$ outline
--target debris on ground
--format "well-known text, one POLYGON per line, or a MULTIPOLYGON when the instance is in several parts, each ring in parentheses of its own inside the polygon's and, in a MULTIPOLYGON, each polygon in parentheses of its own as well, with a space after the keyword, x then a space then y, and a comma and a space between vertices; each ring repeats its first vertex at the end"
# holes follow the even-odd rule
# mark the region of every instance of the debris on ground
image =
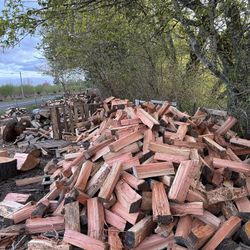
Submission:
POLYGON ((168 102, 157 104, 145 102, 137 106, 127 100, 110 97, 101 102, 87 103, 75 99, 71 102, 53 103, 49 110, 50 127, 44 131, 39 130, 42 126, 35 128, 31 120, 32 127, 24 129, 25 138, 23 142, 27 141, 27 136, 34 136, 25 147, 26 152, 18 153, 12 158, 6 158, 6 152, 0 150, 0 167, 2 157, 5 169, 15 163, 16 171, 35 171, 40 159, 47 159, 43 174, 15 180, 16 191, 9 192, 0 203, 0 248, 17 246, 21 249, 69 249, 73 246, 83 249, 203 249, 250 249, 250 202, 248 198, 250 190, 250 141, 239 137, 232 129, 238 123, 235 118, 222 112, 199 108, 193 116, 179 110, 168 102), (36 186, 44 189, 44 195, 36 199, 32 198, 32 191, 36 186), (34 187, 20 192, 27 184, 34 187))

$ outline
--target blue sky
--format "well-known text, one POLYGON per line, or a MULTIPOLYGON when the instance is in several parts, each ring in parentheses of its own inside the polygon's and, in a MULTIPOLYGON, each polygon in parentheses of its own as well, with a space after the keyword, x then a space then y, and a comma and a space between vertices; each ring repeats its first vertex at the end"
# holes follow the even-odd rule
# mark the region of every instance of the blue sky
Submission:
MULTIPOLYGON (((41 83, 48 82, 52 83, 53 79, 51 77, 43 75, 41 71, 47 67, 46 61, 43 57, 41 53, 36 49, 37 44, 41 41, 39 36, 31 37, 29 36, 22 40, 20 44, 15 47, 10 49, 6 49, 0 48, 0 85, 7 83, 19 84, 20 82, 19 72, 22 72, 23 82, 26 83, 38 84, 41 83)), ((4 1, 0 0, 0 13, 2 9, 4 1)))

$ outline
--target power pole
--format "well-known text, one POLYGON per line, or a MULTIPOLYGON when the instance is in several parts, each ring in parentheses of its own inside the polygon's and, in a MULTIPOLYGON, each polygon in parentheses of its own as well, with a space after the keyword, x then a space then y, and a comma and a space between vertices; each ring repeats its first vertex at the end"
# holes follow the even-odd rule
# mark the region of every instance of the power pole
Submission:
POLYGON ((22 78, 22 74, 20 71, 20 82, 21 86, 22 98, 24 98, 23 84, 22 78))

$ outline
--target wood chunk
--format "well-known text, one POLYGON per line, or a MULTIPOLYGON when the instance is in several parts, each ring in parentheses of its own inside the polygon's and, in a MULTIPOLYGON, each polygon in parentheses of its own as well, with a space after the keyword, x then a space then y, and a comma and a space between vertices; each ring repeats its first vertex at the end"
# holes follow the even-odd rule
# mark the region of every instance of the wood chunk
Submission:
POLYGON ((228 219, 232 216, 236 216, 238 213, 237 209, 233 202, 231 201, 225 201, 227 202, 223 202, 221 208, 222 213, 225 218, 228 219))
POLYGON ((168 162, 161 162, 159 163, 149 163, 133 167, 133 172, 136 177, 140 179, 144 179, 145 178, 162 176, 167 175, 175 174, 173 164, 168 162))
POLYGON ((75 192, 74 197, 73 201, 74 200, 75 200, 79 202, 80 204, 85 205, 87 204, 87 201, 90 197, 84 193, 78 190, 74 189, 73 192, 75 192))
POLYGON ((189 188, 191 184, 194 172, 195 167, 197 166, 197 162, 193 160, 188 160, 190 161, 183 161, 178 168, 178 169, 173 182, 170 188, 168 196, 169 196, 169 199, 171 199, 175 201, 181 202, 185 201, 188 191, 189 188))
POLYGON ((147 182, 144 180, 137 179, 134 175, 127 173, 129 172, 124 171, 121 176, 121 180, 122 179, 127 183, 133 188, 137 190, 149 190, 149 186, 147 182))
POLYGON ((250 172, 250 166, 248 164, 241 162, 232 161, 218 158, 213 158, 213 166, 216 168, 227 168, 233 171, 238 172, 249 174, 250 172))
POLYGON ((176 134, 175 134, 171 137, 170 138, 170 139, 174 139, 178 140, 183 141, 184 138, 188 130, 188 126, 185 124, 181 124, 178 128, 176 134))
POLYGON ((175 235, 174 237, 177 244, 184 246, 186 245, 186 240, 191 230, 192 218, 190 215, 186 215, 182 217, 180 217, 180 218, 177 225, 175 235))
POLYGON ((26 222, 26 232, 30 234, 42 233, 52 231, 59 231, 64 230, 64 218, 61 216, 56 216, 52 217, 41 218, 27 219, 26 222))
POLYGON ((131 228, 127 231, 124 234, 124 245, 129 248, 134 248, 138 246, 148 235, 150 235, 153 230, 154 230, 155 224, 153 221, 152 216, 147 216, 141 220, 131 228))
POLYGON ((65 213, 64 217, 65 221, 65 229, 67 229, 75 231, 80 232, 80 215, 79 204, 76 200, 76 202, 69 203, 65 205, 64 204, 65 213))
POLYGON ((45 176, 37 176, 28 178, 20 179, 15 180, 16 186, 22 186, 34 184, 42 183, 42 181, 44 177, 45 176))
POLYGON ((28 242, 28 250, 70 250, 71 248, 71 246, 67 244, 61 243, 61 244, 55 241, 44 239, 33 239, 28 242))
POLYGON ((222 222, 220 218, 217 217, 208 211, 206 210, 204 210, 204 214, 203 215, 199 215, 199 216, 194 215, 194 217, 207 224, 211 226, 216 229, 218 229, 221 223, 222 222))
POLYGON ((136 113, 138 118, 147 126, 151 129, 156 126, 159 125, 159 122, 155 119, 148 113, 144 110, 140 108, 138 108, 136 113))
POLYGON ((88 236, 90 236, 92 238, 99 240, 103 240, 104 234, 104 212, 102 204, 99 202, 97 197, 95 198, 88 199, 87 204, 88 225, 88 236))
MULTIPOLYGON (((173 235, 171 235, 168 237, 167 238, 159 236, 160 235, 151 234, 151 235, 145 238, 135 249, 136 250, 144 250, 148 249, 152 250, 169 249, 173 246, 174 242, 174 238, 173 235)), ((177 250, 177 248, 174 249, 177 250)))
POLYGON ((204 142, 212 149, 221 154, 225 154, 226 153, 226 149, 221 146, 212 139, 209 137, 203 137, 204 142))
POLYGON ((85 192, 91 197, 93 197, 96 193, 101 187, 106 179, 110 171, 110 170, 107 164, 105 164, 101 166, 101 167, 92 178, 88 181, 87 186, 85 192))
POLYGON ((104 211, 105 215, 105 219, 107 223, 116 228, 120 230, 120 231, 124 231, 126 227, 127 223, 127 221, 118 215, 114 213, 109 210, 105 209, 104 211))
POLYGON ((240 233, 240 237, 243 243, 249 246, 250 246, 250 221, 246 222, 242 227, 240 233))
POLYGON ((31 195, 32 194, 28 194, 12 193, 8 193, 5 197, 3 201, 12 201, 24 204, 25 203, 27 202, 31 195))
POLYGON ((45 199, 41 201, 36 204, 36 207, 34 211, 32 211, 31 218, 42 218, 44 215, 50 204, 49 200, 47 199, 45 199))
POLYGON ((10 158, 6 157, 0 157, 0 181, 3 180, 4 180, 17 175, 17 160, 15 159, 10 158))
POLYGON ((228 201, 237 199, 248 196, 248 192, 247 192, 246 188, 235 188, 221 187, 207 192, 206 194, 207 198, 209 204, 216 204, 216 203, 228 201))
POLYGON ((176 163, 182 163, 180 162, 185 161, 189 159, 189 157, 185 156, 179 156, 170 154, 162 153, 157 153, 159 152, 155 153, 154 158, 155 160, 164 161, 176 163))
POLYGON ((32 169, 36 167, 40 162, 40 159, 31 154, 19 153, 15 153, 14 158, 15 159, 17 160, 17 170, 23 171, 27 171, 32 169))
POLYGON ((103 203, 104 208, 108 209, 113 206, 116 202, 117 201, 116 197, 112 192, 110 199, 108 201, 103 203))
POLYGON ((161 143, 154 142, 150 142, 149 145, 149 149, 154 152, 163 153, 173 155, 188 157, 189 159, 190 153, 190 149, 186 148, 178 147, 161 143))
POLYGON ((152 184, 152 204, 153 216, 153 220, 158 223, 167 224, 171 223, 173 220, 170 210, 168 198, 164 187, 164 184, 160 182, 156 182, 152 184))
POLYGON ((112 227, 111 226, 108 230, 108 241, 110 248, 110 250, 120 250, 124 249, 122 242, 119 236, 119 232, 116 228, 112 227))
POLYGON ((97 240, 88 236, 72 230, 66 229, 64 235, 63 241, 77 247, 87 250, 94 250, 92 249, 99 250, 107 250, 108 248, 107 244, 99 240, 97 240))
POLYGON ((159 177, 159 180, 164 184, 169 187, 172 185, 174 178, 174 176, 164 175, 166 176, 163 176, 159 177))
POLYGON ((224 249, 229 250, 247 250, 249 249, 244 247, 246 246, 241 245, 244 243, 240 242, 240 244, 238 244, 234 241, 230 239, 224 239, 219 245, 216 249, 217 250, 226 250, 224 249))
POLYGON ((126 208, 123 207, 120 202, 116 202, 112 207, 111 210, 112 212, 118 215, 124 219, 128 222, 133 225, 135 225, 138 220, 139 220, 141 216, 139 212, 135 213, 128 213, 126 208))
POLYGON ((75 185, 75 188, 79 190, 80 191, 84 192, 85 189, 88 181, 89 176, 90 176, 93 165, 94 164, 90 161, 86 161, 82 166, 80 173, 75 185))
POLYGON ((243 197, 235 200, 234 201, 237 207, 239 212, 250 213, 250 202, 248 198, 247 197, 243 197))
POLYGON ((109 147, 110 151, 115 152, 116 152, 129 145, 137 141, 142 139, 143 137, 143 136, 142 132, 138 131, 136 131, 132 133, 110 144, 109 143, 109 147))
POLYGON ((142 197, 141 210, 144 211, 148 211, 152 210, 152 192, 142 192, 142 197))
POLYGON ((215 229, 209 225, 205 225, 192 229, 191 231, 187 238, 186 243, 186 247, 187 245, 188 249, 192 249, 196 250, 201 248, 214 233, 215 231, 215 229))
POLYGON ((153 231, 157 234, 164 237, 168 237, 171 233, 172 232, 174 227, 176 226, 177 222, 177 218, 175 218, 172 222, 168 224, 164 224, 158 223, 157 228, 153 231))
POLYGON ((189 214, 192 215, 204 215, 203 202, 191 202, 189 203, 180 204, 174 203, 170 203, 170 209, 173 216, 184 216, 189 214))
POLYGON ((217 134, 221 135, 225 135, 227 132, 228 131, 237 123, 237 119, 231 116, 229 116, 226 120, 216 131, 217 134))
POLYGON ((221 225, 221 227, 217 230, 213 236, 206 244, 203 248, 203 250, 208 250, 215 249, 225 238, 229 238, 239 229, 241 224, 241 220, 240 218, 236 216, 233 216, 230 218, 221 225))
POLYGON ((129 213, 133 213, 138 212, 141 202, 141 196, 130 187, 125 181, 121 180, 119 181, 118 181, 115 187, 115 192, 117 199, 122 205, 122 206, 126 208, 129 213))
POLYGON ((248 147, 249 149, 250 145, 250 140, 238 138, 236 137, 234 137, 230 139, 230 143, 235 144, 241 146, 248 147))
POLYGON ((109 199, 114 189, 116 184, 118 181, 119 180, 122 169, 121 163, 119 162, 112 166, 111 170, 106 179, 102 187, 101 188, 99 193, 98 196, 100 199, 107 202, 109 199))

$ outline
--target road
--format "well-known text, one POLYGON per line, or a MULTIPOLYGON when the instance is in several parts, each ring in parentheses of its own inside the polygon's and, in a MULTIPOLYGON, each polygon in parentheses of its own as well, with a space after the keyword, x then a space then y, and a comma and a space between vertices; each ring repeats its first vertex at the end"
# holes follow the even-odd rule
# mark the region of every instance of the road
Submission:
POLYGON ((5 110, 12 107, 24 107, 32 105, 40 105, 48 100, 57 98, 60 95, 54 95, 50 96, 45 96, 34 98, 22 100, 13 100, 13 102, 0 102, 0 110, 5 110))

